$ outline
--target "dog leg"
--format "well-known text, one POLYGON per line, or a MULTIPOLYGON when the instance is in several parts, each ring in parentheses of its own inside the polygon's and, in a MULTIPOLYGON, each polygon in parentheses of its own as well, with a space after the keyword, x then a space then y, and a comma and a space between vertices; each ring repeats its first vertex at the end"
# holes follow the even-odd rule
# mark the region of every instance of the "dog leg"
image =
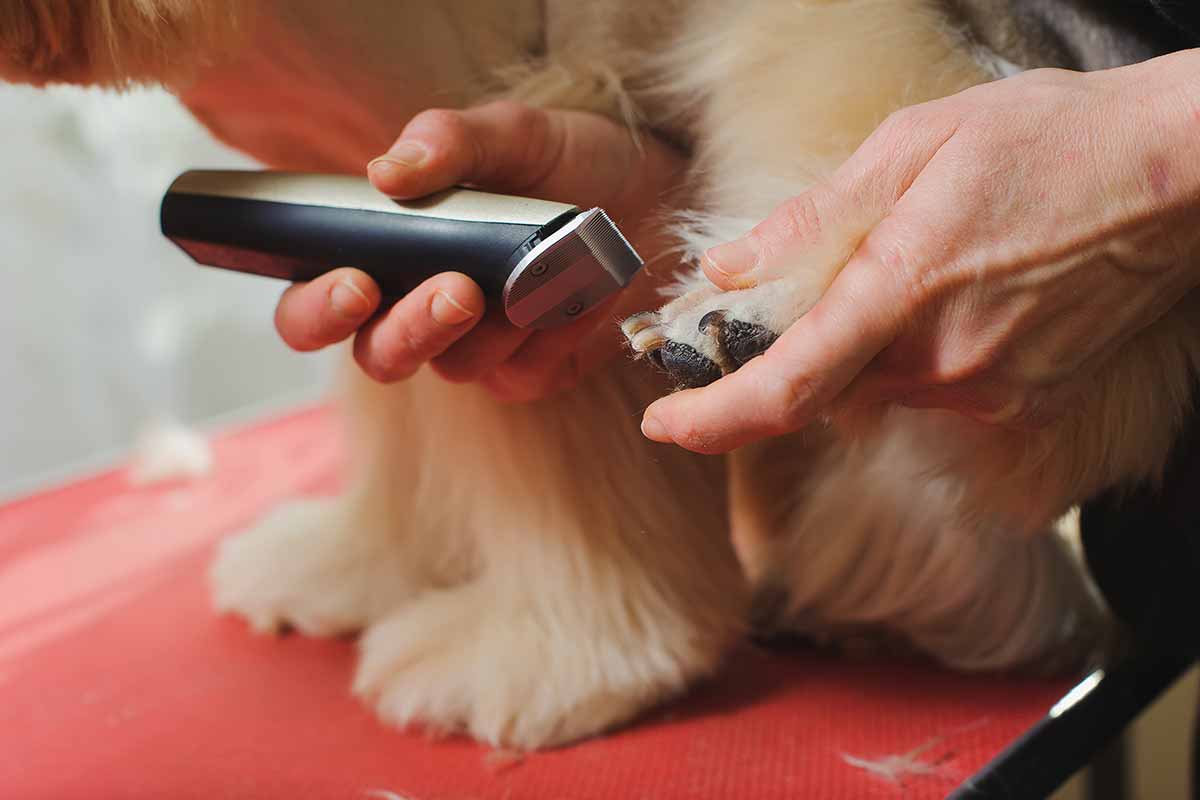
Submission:
POLYGON ((253 529, 222 541, 211 571, 214 605, 219 611, 239 614, 258 632, 273 633, 294 629, 311 636, 334 635, 360 630, 372 619, 401 603, 421 584, 407 573, 403 550, 394 546, 386 528, 363 518, 353 496, 334 500, 296 502, 277 509, 253 529))
POLYGON ((1108 630, 1099 602, 1084 576, 1081 564, 1062 538, 1048 530, 1017 533, 1010 518, 979 513, 964 479, 940 460, 944 456, 927 443, 931 419, 914 425, 903 412, 883 421, 875 430, 850 444, 831 431, 769 442, 737 452, 732 463, 736 534, 757 584, 752 624, 761 632, 797 632, 835 640, 880 635, 930 655, 946 665, 970 670, 1075 668, 1100 654, 1108 630), (805 455, 801 472, 786 466, 799 464, 797 453, 805 455))
POLYGON ((439 435, 453 435, 426 423, 437 414, 424 409, 422 385, 435 379, 424 374, 405 384, 385 387, 366 378, 355 366, 347 363, 343 383, 346 393, 342 404, 348 430, 350 461, 355 469, 348 491, 336 499, 298 502, 279 508, 253 529, 222 541, 210 573, 216 609, 242 616, 256 629, 263 632, 294 628, 311 635, 330 635, 359 630, 424 590, 465 580, 474 568, 474 552, 466 528, 459 488, 432 483, 425 463, 438 458, 439 435), (447 505, 439 506, 439 492, 444 492, 447 505))
MULTIPOLYGON (((462 507, 478 553, 479 573, 463 584, 429 592, 369 626, 354 689, 388 722, 462 732, 496 745, 531 748, 564 744, 615 726, 712 671, 742 624, 747 592, 728 540, 722 462, 650 445, 637 432, 637 413, 656 391, 639 379, 622 386, 620 364, 564 397, 523 406, 501 406, 475 387, 426 384, 424 419, 428 438, 439 438, 443 419, 457 420, 458 431, 424 467, 429 485, 438 487, 448 506, 462 507)), ((434 510, 428 506, 410 524, 434 510)))
MULTIPOLYGON (((1050 663, 1053 658, 1078 656, 1094 643, 1099 614, 1076 565, 1057 540, 1040 533, 1079 496, 1042 487, 1028 470, 1017 480, 1001 473, 1024 442, 990 439, 986 430, 948 415, 899 411, 842 433, 818 426, 798 436, 743 451, 733 457, 733 533, 748 569, 760 582, 757 622, 822 635, 880 629, 959 667, 988 668, 1050 663), (1001 496, 1010 484, 1024 494, 1001 496)), ((692 99, 695 112, 698 209, 684 216, 680 235, 691 254, 739 236, 781 203, 831 173, 889 114, 906 106, 956 92, 990 78, 942 18, 936 4, 917 0, 869 0, 861 4, 758 1, 695 17, 693 27, 669 55, 665 89, 692 99)), ((634 351, 661 365, 680 386, 700 386, 736 369, 759 353, 813 305, 840 270, 873 222, 822 218, 818 231, 795 262, 758 276, 755 288, 723 293, 693 285, 658 312, 629 319, 623 329, 634 351)))
MULTIPOLYGON (((695 155, 696 208, 680 216, 678 231, 688 255, 695 259, 704 249, 739 237, 779 205, 833 172, 891 112, 989 80, 990 74, 975 62, 935 4, 926 0, 869 0, 853 3, 755 1, 737 4, 707 4, 693 14, 678 40, 661 56, 660 95, 688 110, 695 155)), ((624 330, 635 352, 662 366, 679 387, 698 387, 732 371, 760 353, 817 301, 875 221, 822 219, 820 236, 806 246, 802 260, 768 275, 758 274, 755 288, 719 293, 688 280, 681 297, 656 312, 630 320, 624 330)))

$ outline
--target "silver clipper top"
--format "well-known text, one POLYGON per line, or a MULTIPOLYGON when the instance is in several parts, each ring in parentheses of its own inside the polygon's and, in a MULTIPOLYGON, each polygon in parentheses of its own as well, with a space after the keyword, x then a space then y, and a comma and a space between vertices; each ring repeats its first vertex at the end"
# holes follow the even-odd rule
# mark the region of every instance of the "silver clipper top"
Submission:
POLYGON ((521 327, 546 328, 561 324, 589 310, 626 285, 643 266, 643 261, 605 212, 597 207, 581 213, 537 246, 520 261, 505 283, 502 300, 508 320, 521 327))
POLYGON ((493 302, 500 301, 510 321, 521 327, 548 328, 572 321, 626 285, 642 266, 642 261, 602 209, 583 210, 568 204, 454 188, 406 202, 380 194, 364 178, 354 176, 220 170, 188 172, 178 178, 164 197, 161 214, 162 231, 201 264, 295 281, 310 280, 339 266, 354 266, 370 274, 387 297, 402 297, 432 275, 448 270, 461 271, 476 281, 493 302))

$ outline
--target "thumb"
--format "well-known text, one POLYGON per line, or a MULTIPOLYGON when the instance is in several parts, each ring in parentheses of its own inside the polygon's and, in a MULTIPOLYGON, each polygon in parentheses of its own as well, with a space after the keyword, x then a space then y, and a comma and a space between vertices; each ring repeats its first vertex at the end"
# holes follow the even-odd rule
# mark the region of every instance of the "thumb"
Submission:
POLYGON ((589 207, 599 205, 618 218, 625 207, 645 205, 647 187, 668 185, 683 166, 683 158, 654 139, 641 148, 626 128, 606 118, 590 113, 540 109, 505 100, 463 110, 431 109, 414 116, 388 152, 368 165, 368 175, 378 190, 397 198, 417 197, 458 184, 476 185, 495 191, 542 197, 589 207))
POLYGON ((925 124, 926 114, 915 109, 890 116, 827 180, 780 204, 768 217, 741 238, 708 250, 702 262, 707 278, 723 290, 747 289, 785 270, 808 264, 845 264, 867 235, 889 214, 955 129, 936 117, 925 124))
POLYGON ((764 220, 740 238, 710 249, 704 255, 702 266, 709 280, 725 291, 750 288, 772 277, 780 267, 797 268, 798 257, 810 263, 829 264, 844 264, 854 247, 887 212, 883 203, 863 194, 856 186, 840 181, 832 180, 789 199, 780 205, 764 220))
POLYGON ((896 291, 884 272, 876 268, 868 250, 863 252, 842 271, 819 302, 795 323, 762 355, 707 387, 680 392, 656 401, 645 412, 642 430, 647 437, 660 442, 673 442, 689 450, 705 453, 724 452, 766 437, 797 431, 821 415, 877 354, 893 341, 904 320, 892 302, 896 291))

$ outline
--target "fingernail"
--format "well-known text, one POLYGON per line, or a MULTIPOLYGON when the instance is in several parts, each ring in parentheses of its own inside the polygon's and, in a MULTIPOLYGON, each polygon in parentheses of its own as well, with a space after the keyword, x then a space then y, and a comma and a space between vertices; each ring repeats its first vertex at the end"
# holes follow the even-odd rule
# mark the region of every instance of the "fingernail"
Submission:
POLYGON ((758 257, 758 251, 755 241, 748 236, 710 249, 704 254, 707 261, 720 273, 730 276, 737 276, 750 271, 757 265, 758 257))
POLYGON ((421 165, 427 157, 428 152, 424 145, 417 142, 401 142, 392 147, 388 153, 375 159, 368 164, 368 170, 385 169, 394 169, 407 170, 421 165))
POLYGON ((345 319, 359 319, 370 312, 370 300, 358 287, 348 280, 341 280, 335 284, 330 291, 330 303, 335 312, 345 319))
POLYGON ((641 425, 641 431, 645 437, 657 442, 665 442, 669 441, 666 429, 658 419, 652 416, 645 416, 641 425))
POLYGON ((445 292, 437 291, 433 297, 430 308, 431 314, 435 321, 442 325, 451 326, 459 325, 476 316, 476 314, 457 302, 445 292))

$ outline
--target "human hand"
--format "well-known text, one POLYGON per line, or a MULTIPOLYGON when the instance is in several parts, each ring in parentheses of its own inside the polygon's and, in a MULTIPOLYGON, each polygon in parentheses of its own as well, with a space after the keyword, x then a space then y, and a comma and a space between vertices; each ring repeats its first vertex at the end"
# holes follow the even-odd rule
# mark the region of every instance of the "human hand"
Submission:
MULTIPOLYGON (((276 326, 284 341, 301 352, 318 349, 354 337, 354 358, 368 375, 381 382, 403 381, 428 361, 441 376, 455 382, 478 381, 503 400, 533 400, 569 387, 593 366, 621 350, 620 338, 612 322, 615 312, 648 304, 657 277, 645 269, 625 291, 573 323, 548 332, 519 329, 508 322, 500 307, 486 308, 481 289, 464 274, 449 271, 428 279, 385 312, 376 316, 381 298, 376 282, 358 269, 343 268, 285 290, 276 310, 276 326)), ((368 176, 378 190, 396 198, 413 198, 462 183, 488 190, 604 208, 643 255, 652 255, 659 247, 653 212, 677 182, 684 165, 683 156, 649 135, 637 143, 626 128, 604 117, 590 113, 536 109, 509 102, 498 102, 462 111, 430 110, 413 117, 389 152, 369 164, 368 176)))
POLYGON ((982 421, 1016 427, 1038 427, 1058 417, 1104 361, 1200 282, 1200 109, 1199 52, 1194 51, 1108 72, 1082 74, 1040 69, 893 114, 825 184, 785 203, 744 238, 710 250, 704 267, 710 279, 727 290, 775 279, 811 254, 834 251, 843 236, 847 261, 819 301, 761 356, 708 387, 678 393, 654 403, 644 415, 643 430, 649 438, 702 452, 722 452, 755 440, 800 429, 816 417, 859 406, 887 403, 949 409, 982 421))

